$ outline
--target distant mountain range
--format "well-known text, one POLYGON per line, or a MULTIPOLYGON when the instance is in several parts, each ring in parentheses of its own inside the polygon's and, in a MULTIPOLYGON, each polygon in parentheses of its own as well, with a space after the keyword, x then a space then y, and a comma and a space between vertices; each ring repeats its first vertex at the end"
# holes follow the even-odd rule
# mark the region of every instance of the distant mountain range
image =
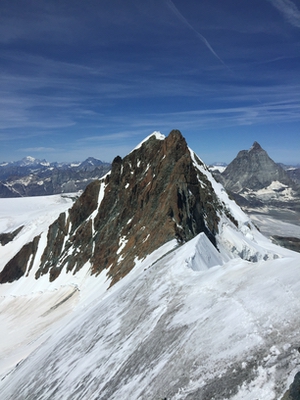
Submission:
POLYGON ((45 160, 41 160, 28 156, 19 161, 3 163, 0 164, 0 197, 17 197, 30 196, 49 195, 63 193, 74 192, 85 189, 86 186, 95 179, 99 179, 109 171, 111 167, 111 163, 106 163, 91 157, 82 162, 64 163, 54 162, 50 163, 45 160))

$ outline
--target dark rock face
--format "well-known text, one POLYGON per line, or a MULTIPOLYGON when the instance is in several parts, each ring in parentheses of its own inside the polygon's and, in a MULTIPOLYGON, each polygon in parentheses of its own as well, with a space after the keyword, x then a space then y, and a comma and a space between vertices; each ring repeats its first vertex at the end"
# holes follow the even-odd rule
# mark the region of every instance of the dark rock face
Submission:
POLYGON ((271 237, 275 243, 279 245, 294 251, 299 252, 300 252, 300 239, 295 237, 286 237, 275 235, 274 235, 271 237))
POLYGON ((24 227, 22 226, 13 231, 14 232, 4 233, 0 234, 0 243, 3 247, 4 246, 8 243, 12 241, 18 234, 22 229, 24 227))
POLYGON ((221 175, 222 176, 221 180, 227 190, 236 193, 238 193, 247 188, 254 190, 258 190, 268 186, 274 181, 278 181, 289 186, 294 186, 291 180, 284 169, 273 161, 257 142, 254 143, 250 150, 244 150, 240 151, 235 159, 228 165, 226 169, 221 175))
POLYGON ((291 385, 289 389, 282 398, 281 400, 300 400, 300 372, 298 372, 295 376, 294 380, 291 385))
POLYGON ((49 227, 47 238, 47 245, 41 258, 41 264, 39 269, 36 274, 36 278, 46 273, 50 272, 50 281, 53 281, 59 274, 66 264, 68 271, 73 270, 76 264, 77 266, 74 272, 81 268, 90 258, 92 254, 93 245, 92 222, 89 218, 92 213, 96 210, 98 203, 98 197, 100 186, 100 181, 95 181, 89 185, 85 191, 70 210, 68 216, 64 213, 60 214, 59 218, 49 227), (72 255, 67 252, 72 247, 72 255), (65 243, 68 238, 69 240, 65 243))
POLYGON ((68 213, 63 213, 50 227, 48 233, 48 242, 41 259, 41 264, 35 278, 49 272, 50 280, 56 279, 63 267, 74 273, 89 262, 92 274, 97 274, 106 269, 114 284, 132 269, 137 259, 141 259, 172 239, 177 239, 179 244, 192 238, 203 231, 215 245, 215 236, 218 231, 219 212, 224 211, 209 181, 195 166, 185 140, 179 131, 172 131, 164 141, 152 136, 138 148, 122 159, 117 156, 113 162, 111 173, 101 181, 96 181, 90 184, 68 213), (101 202, 99 207, 99 197, 101 202))
POLYGON ((8 262, 0 273, 0 283, 12 282, 22 277, 27 271, 27 275, 32 268, 38 245, 40 237, 36 236, 33 241, 24 245, 20 251, 8 262))
MULTIPOLYGON (((43 273, 47 273, 53 265, 57 265, 62 252, 65 238, 68 232, 69 222, 66 218, 66 213, 61 213, 59 217, 49 228, 47 236, 47 242, 48 244, 45 249, 41 258, 41 266, 36 274, 36 279, 41 275, 41 271, 43 268, 43 273)), ((61 269, 57 269, 56 274, 53 270, 50 274, 50 282, 57 277, 61 269)))
POLYGON ((107 188, 98 214, 95 219, 95 251, 93 257, 93 272, 99 273, 104 268, 110 267, 110 275, 116 280, 125 275, 132 268, 135 257, 141 258, 150 253, 166 242, 174 238, 181 242, 187 241, 200 232, 205 232, 214 243, 214 236, 217 232, 218 215, 217 217, 218 200, 205 176, 200 176, 193 164, 185 140, 179 131, 173 131, 163 142, 152 137, 137 150, 131 153, 123 160, 119 158, 114 161, 111 174, 107 179, 107 188), (120 238, 127 242, 122 253, 125 257, 120 268, 115 256, 120 244, 120 238), (204 183, 202 189, 198 179, 204 183))
POLYGON ((20 196, 16 193, 10 188, 5 184, 1 182, 0 183, 0 197, 3 198, 9 198, 18 197, 20 196))
POLYGON ((298 185, 300 185, 300 168, 291 168, 287 170, 286 171, 291 180, 295 182, 298 185))

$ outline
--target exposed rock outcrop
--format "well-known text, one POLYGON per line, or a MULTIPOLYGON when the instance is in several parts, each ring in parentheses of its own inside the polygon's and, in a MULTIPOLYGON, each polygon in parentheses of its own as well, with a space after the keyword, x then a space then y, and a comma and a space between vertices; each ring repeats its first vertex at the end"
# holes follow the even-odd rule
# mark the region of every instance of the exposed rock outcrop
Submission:
POLYGON ((200 232, 205 232, 214 244, 214 238, 218 228, 218 218, 217 211, 220 206, 210 183, 194 166, 186 142, 179 131, 172 131, 168 137, 162 141, 152 137, 137 150, 131 153, 122 160, 118 158, 114 160, 111 174, 107 177, 105 195, 98 213, 95 219, 95 250, 92 258, 93 264, 93 272, 99 272, 104 268, 110 268, 109 274, 116 280, 123 276, 133 267, 135 258, 142 258, 173 238, 177 239, 179 243, 187 241, 200 232), (118 250, 123 243, 123 251, 118 250))
POLYGON ((294 251, 300 252, 300 238, 292 237, 287 237, 275 235, 274 235, 270 238, 277 244, 287 248, 294 251))
POLYGON ((286 170, 287 173, 290 178, 298 185, 300 185, 300 168, 298 167, 296 168, 291 168, 286 170))
POLYGON ((3 283, 12 282, 22 277, 26 272, 29 273, 33 265, 37 250, 40 237, 38 236, 33 239, 33 241, 28 243, 22 247, 20 251, 8 262, 0 273, 0 284, 3 283))
POLYGON ((289 389, 282 398, 281 400, 300 400, 300 372, 298 372, 295 377, 289 389))
POLYGON ((168 241, 175 238, 180 243, 185 242, 203 231, 215 245, 215 236, 218 231, 219 211, 222 207, 207 178, 195 167, 185 140, 179 131, 173 130, 165 140, 157 139, 154 134, 138 148, 133 151, 123 159, 116 157, 113 162, 111 172, 104 180, 91 183, 69 212, 68 216, 63 214, 51 226, 48 233, 48 243, 41 260, 41 265, 36 277, 46 273, 50 273, 50 280, 56 279, 62 268, 75 272, 88 262, 92 263, 92 273, 97 274, 106 268, 113 284, 132 269, 137 259, 141 259, 168 241))
POLYGON ((11 232, 5 233, 1 233, 0 236, 0 243, 3 247, 4 246, 8 243, 12 241, 18 234, 22 229, 24 227, 22 226, 11 232))

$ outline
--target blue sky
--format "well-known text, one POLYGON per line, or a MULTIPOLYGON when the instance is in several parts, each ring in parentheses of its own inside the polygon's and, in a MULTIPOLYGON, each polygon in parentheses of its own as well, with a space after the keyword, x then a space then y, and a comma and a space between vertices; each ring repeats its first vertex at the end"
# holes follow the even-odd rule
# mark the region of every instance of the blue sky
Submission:
POLYGON ((126 0, 27 0, 0 0, 0 161, 13 161, 28 155, 53 161, 83 160, 90 156, 109 162, 117 155, 124 156, 146 136, 157 129, 166 135, 173 129, 180 129, 189 144, 207 164, 216 161, 230 162, 240 149, 248 149, 256 139, 276 162, 300 163, 300 0, 126 0))

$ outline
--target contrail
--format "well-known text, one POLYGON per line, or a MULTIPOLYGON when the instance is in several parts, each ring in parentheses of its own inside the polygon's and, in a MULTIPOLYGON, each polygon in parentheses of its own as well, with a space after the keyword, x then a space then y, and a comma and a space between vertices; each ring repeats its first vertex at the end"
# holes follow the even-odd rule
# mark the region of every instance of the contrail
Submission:
POLYGON ((225 64, 225 63, 218 55, 214 50, 205 37, 196 30, 187 20, 180 12, 174 4, 172 0, 166 0, 166 1, 168 5, 176 16, 187 26, 192 30, 205 45, 214 56, 227 68, 229 67, 225 64))
POLYGON ((293 1, 289 0, 268 0, 271 4, 279 10, 285 17, 288 22, 292 25, 296 27, 300 28, 300 12, 296 5, 293 1))

